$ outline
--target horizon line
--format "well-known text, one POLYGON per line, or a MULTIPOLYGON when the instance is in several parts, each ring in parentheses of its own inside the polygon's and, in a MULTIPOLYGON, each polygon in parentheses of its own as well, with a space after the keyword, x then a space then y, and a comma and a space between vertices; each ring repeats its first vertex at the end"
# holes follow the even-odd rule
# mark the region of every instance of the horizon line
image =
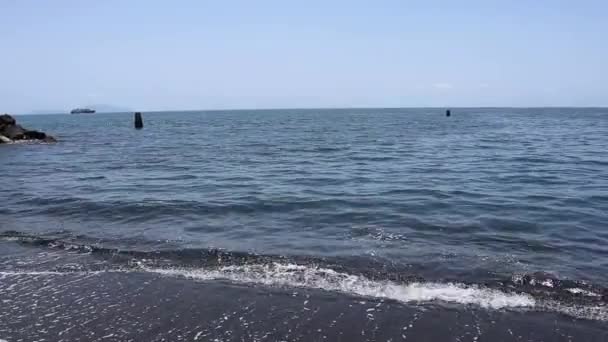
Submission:
MULTIPOLYGON (((103 111, 97 112, 94 114, 128 113, 141 112, 155 113, 166 112, 212 112, 235 111, 269 111, 292 110, 375 110, 408 109, 440 109, 444 110, 451 109, 556 109, 560 108, 567 109, 608 109, 608 106, 450 106, 413 106, 409 107, 294 107, 260 108, 239 108, 217 109, 180 109, 148 110, 113 111, 103 111)), ((55 115, 70 114, 68 110, 64 112, 39 112, 17 113, 12 115, 55 115)))

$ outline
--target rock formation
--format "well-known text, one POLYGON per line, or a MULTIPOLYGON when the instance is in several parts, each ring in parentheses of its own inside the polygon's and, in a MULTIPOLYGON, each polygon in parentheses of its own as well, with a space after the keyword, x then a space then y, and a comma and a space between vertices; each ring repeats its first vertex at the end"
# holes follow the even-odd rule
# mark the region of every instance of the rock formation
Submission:
POLYGON ((26 129, 16 123, 16 121, 11 115, 5 114, 0 116, 0 144, 5 143, 9 143, 20 140, 37 140, 45 142, 56 142, 55 138, 42 132, 31 130, 26 129))

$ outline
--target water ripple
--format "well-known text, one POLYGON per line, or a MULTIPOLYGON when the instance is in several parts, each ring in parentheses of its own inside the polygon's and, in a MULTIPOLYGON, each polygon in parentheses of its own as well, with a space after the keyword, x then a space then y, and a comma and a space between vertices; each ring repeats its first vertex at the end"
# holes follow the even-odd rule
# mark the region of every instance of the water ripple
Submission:
POLYGON ((146 129, 139 131, 131 130, 131 118, 120 114, 86 116, 30 116, 19 118, 27 126, 33 126, 61 137, 58 145, 0 145, 0 167, 3 197, 1 228, 34 233, 60 230, 102 238, 177 240, 180 244, 205 248, 211 245, 243 251, 255 250, 279 254, 310 254, 318 257, 364 255, 387 259, 396 264, 423 263, 442 263, 441 272, 470 270, 486 259, 511 261, 491 264, 514 271, 548 270, 574 278, 607 282, 608 236, 604 226, 608 219, 608 134, 608 112, 603 109, 458 109, 448 121, 439 109, 341 110, 306 110, 146 113, 146 129))

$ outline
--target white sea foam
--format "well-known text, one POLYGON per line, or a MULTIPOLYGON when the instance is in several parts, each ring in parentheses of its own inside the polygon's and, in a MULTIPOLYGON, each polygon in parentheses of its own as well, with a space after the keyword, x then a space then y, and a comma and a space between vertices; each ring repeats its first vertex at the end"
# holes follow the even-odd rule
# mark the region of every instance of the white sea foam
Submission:
POLYGON ((570 288, 566 290, 574 294, 581 294, 585 296, 594 297, 601 297, 601 295, 590 291, 578 288, 570 288))
POLYGON ((215 269, 168 269, 146 268, 147 271, 169 276, 177 276, 201 280, 225 279, 236 282, 262 284, 268 286, 282 286, 312 288, 370 297, 391 299, 403 302, 422 302, 439 301, 464 304, 471 304, 492 309, 522 307, 534 307, 535 301, 532 297, 526 294, 507 293, 477 286, 454 283, 446 283, 418 282, 403 284, 382 280, 372 280, 362 276, 341 273, 330 269, 288 264, 281 264, 275 263, 264 265, 228 266, 215 269))
POLYGON ((553 288, 554 286, 553 281, 550 279, 548 279, 543 281, 542 280, 541 285, 543 285, 544 286, 553 288))
POLYGON ((540 304, 538 308, 547 311, 558 312, 562 314, 577 318, 601 321, 608 321, 608 307, 601 305, 588 305, 566 304, 561 303, 557 301, 547 301, 540 304))
MULTIPOLYGON (((260 284, 265 286, 310 288, 343 293, 358 296, 395 300, 406 303, 416 303, 437 301, 467 305, 476 305, 480 307, 491 309, 520 308, 530 310, 556 312, 578 318, 604 321, 608 321, 608 307, 601 305, 579 305, 572 303, 568 304, 552 300, 535 299, 530 295, 523 293, 510 293, 475 285, 468 285, 457 283, 415 282, 406 284, 383 280, 374 280, 362 276, 338 272, 331 269, 309 266, 274 263, 275 264, 227 266, 209 269, 153 268, 142 265, 137 269, 75 272, 43 271, 0 271, 0 278, 15 276, 65 276, 70 275, 83 276, 107 273, 149 272, 165 276, 182 277, 197 280, 216 280, 223 279, 238 283, 260 284)), ((594 297, 601 295, 578 288, 570 288, 568 292, 594 297)))

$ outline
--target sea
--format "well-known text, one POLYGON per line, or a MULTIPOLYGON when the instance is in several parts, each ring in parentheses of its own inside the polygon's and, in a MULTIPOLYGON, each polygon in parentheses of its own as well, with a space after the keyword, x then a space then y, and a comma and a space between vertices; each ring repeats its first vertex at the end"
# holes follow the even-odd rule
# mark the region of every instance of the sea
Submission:
POLYGON ((58 115, 16 115, 19 124, 56 136, 58 144, 0 144, 0 341, 604 341, 608 341, 608 108, 452 108, 450 118, 442 108, 410 108, 406 109, 336 109, 143 112, 144 129, 133 129, 133 113, 58 115))

